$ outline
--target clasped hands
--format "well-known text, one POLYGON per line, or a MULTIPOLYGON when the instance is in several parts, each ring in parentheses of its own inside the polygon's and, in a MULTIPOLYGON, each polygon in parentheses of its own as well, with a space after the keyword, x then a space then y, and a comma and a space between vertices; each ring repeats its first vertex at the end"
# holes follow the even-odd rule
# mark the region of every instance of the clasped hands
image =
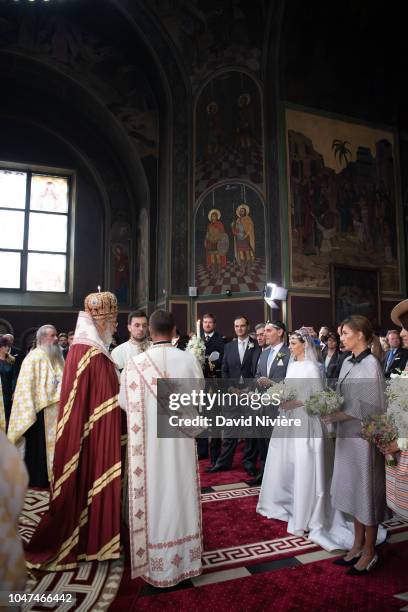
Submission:
POLYGON ((378 445, 378 447, 381 453, 385 455, 392 454, 396 453, 400 451, 397 440, 393 440, 393 441, 386 445, 382 445, 382 446, 378 445))
POLYGON ((260 377, 259 377, 256 382, 258 386, 260 386, 264 388, 269 388, 274 383, 268 377, 264 376, 260 377))

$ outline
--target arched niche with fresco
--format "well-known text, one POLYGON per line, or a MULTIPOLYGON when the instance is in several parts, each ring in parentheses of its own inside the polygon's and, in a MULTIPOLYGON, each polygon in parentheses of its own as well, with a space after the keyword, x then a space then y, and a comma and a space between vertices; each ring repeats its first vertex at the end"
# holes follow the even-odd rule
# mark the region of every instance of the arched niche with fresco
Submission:
POLYGON ((240 179, 255 184, 260 190, 264 191, 264 170, 263 117, 260 85, 249 73, 238 70, 229 70, 218 74, 206 83, 197 97, 195 108, 195 198, 197 199, 210 187, 222 180, 240 179))
POLYGON ((200 199, 195 215, 195 282, 200 295, 223 295, 228 289, 233 293, 243 293, 260 292, 264 288, 266 276, 265 243, 265 206, 261 194, 247 183, 237 181, 220 185, 210 190, 200 199))

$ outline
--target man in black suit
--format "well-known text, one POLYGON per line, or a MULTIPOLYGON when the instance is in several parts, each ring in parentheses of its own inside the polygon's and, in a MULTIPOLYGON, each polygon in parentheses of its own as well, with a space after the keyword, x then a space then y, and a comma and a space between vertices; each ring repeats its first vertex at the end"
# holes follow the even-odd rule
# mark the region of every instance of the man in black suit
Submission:
POLYGON ((205 355, 206 359, 205 366, 205 370, 204 374, 206 378, 221 378, 221 368, 224 352, 224 347, 225 343, 223 338, 216 330, 216 318, 214 314, 210 313, 203 314, 202 322, 203 332, 201 336, 205 344, 205 355))
MULTIPOLYGON (((216 318, 214 314, 210 313, 203 314, 202 322, 203 332, 201 336, 205 344, 205 363, 203 369, 205 379, 214 378, 221 378, 221 368, 224 352, 224 347, 225 343, 223 338, 216 330, 216 318)), ((204 459, 208 458, 209 452, 209 447, 208 438, 197 438, 197 450, 199 459, 204 459)), ((221 440, 218 438, 212 438, 210 446, 210 452, 211 464, 215 465, 221 450, 221 440)))
POLYGON ((67 333, 63 332, 62 332, 58 334, 58 343, 60 347, 63 358, 66 360, 69 348, 68 341, 68 337, 67 333))
MULTIPOLYGON (((271 386, 272 382, 280 382, 285 378, 290 356, 290 352, 285 342, 286 326, 280 321, 275 321, 265 323, 265 340, 269 348, 262 352, 259 359, 256 372, 257 386, 260 392, 264 391, 271 386)), ((261 462, 261 470, 255 479, 248 483, 252 486, 260 485, 262 483, 263 473, 267 455, 269 443, 269 438, 257 438, 258 450, 261 462)), ((262 408, 262 414, 273 418, 277 416, 278 408, 273 406, 267 406, 262 408)))
MULTIPOLYGON (((222 378, 227 379, 234 380, 234 385, 243 389, 245 385, 245 379, 252 379, 255 375, 257 362, 260 352, 260 348, 249 336, 249 322, 246 316, 239 316, 234 321, 234 328, 237 338, 225 345, 222 363, 222 378)), ((212 472, 225 471, 231 469, 238 440, 238 438, 228 437, 228 432, 224 432, 224 436, 221 453, 218 458, 216 464, 211 468, 207 468, 207 471, 212 472)), ((255 476, 255 471, 257 452, 256 439, 247 439, 245 443, 245 448, 243 461, 244 467, 249 475, 255 476)))
POLYGON ((399 333, 397 330, 389 330, 386 335, 390 348, 386 353, 383 362, 383 369, 385 378, 390 378, 392 373, 397 373, 404 370, 408 359, 408 350, 401 347, 401 341, 399 333))
POLYGON ((15 358, 15 365, 16 375, 18 376, 24 356, 23 351, 22 351, 14 345, 14 335, 10 333, 6 333, 2 337, 8 339, 9 342, 11 347, 10 351, 10 355, 15 358))
POLYGON ((258 323, 255 327, 255 332, 257 341, 260 348, 262 352, 268 349, 269 348, 267 344, 266 345, 265 332, 265 323, 258 323))

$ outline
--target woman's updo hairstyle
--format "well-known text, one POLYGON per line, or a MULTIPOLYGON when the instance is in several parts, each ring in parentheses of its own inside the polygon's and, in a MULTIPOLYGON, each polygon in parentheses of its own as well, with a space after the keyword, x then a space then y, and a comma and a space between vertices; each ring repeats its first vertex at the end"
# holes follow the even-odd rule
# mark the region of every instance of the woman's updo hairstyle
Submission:
POLYGON ((372 324, 369 319, 362 315, 351 315, 344 320, 341 324, 341 330, 346 325, 354 332, 362 332, 365 339, 368 344, 372 342, 374 331, 372 324))

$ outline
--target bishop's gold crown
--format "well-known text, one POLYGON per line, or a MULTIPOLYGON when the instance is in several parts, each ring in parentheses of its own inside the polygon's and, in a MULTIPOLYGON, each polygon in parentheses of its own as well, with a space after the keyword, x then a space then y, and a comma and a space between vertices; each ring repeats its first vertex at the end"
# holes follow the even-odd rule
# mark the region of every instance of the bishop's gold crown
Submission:
POLYGON ((85 311, 89 313, 93 319, 99 320, 109 318, 116 318, 118 311, 117 297, 113 293, 109 292, 90 293, 85 299, 84 303, 85 311))

